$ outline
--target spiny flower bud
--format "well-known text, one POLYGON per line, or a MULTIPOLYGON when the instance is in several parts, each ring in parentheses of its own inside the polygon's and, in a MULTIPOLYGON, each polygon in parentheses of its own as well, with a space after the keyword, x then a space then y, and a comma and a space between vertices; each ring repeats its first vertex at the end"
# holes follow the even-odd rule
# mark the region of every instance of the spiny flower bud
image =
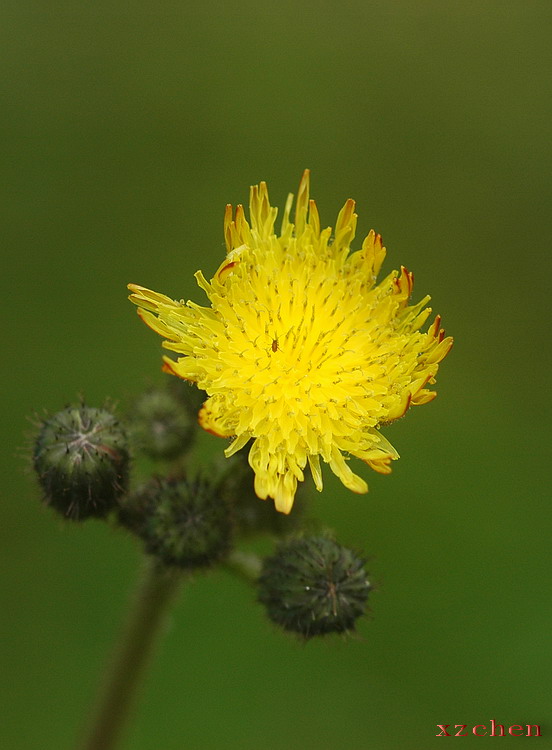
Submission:
POLYGON ((260 502, 254 490, 254 473, 248 463, 247 456, 244 452, 240 452, 225 460, 226 469, 219 486, 221 492, 232 505, 234 521, 238 532, 245 536, 249 536, 260 533, 267 533, 282 537, 297 529, 304 518, 303 512, 308 488, 303 485, 298 488, 296 503, 293 514, 287 515, 277 512, 272 502, 260 502))
POLYGON ((217 562, 230 550, 231 522, 228 504, 220 497, 212 483, 207 478, 199 477, 195 479, 175 479, 157 478, 150 481, 131 496, 121 511, 120 522, 144 540, 146 552, 159 558, 164 564, 187 568, 205 567, 217 562))
POLYGON ((116 417, 105 409, 92 408, 82 405, 77 407, 68 407, 43 422, 34 446, 33 464, 45 496, 45 502, 53 507, 62 515, 70 520, 81 521, 91 517, 104 517, 117 503, 118 498, 127 490, 129 459, 125 432, 116 417))
POLYGON ((366 612, 368 595, 371 589, 364 566, 364 560, 348 549, 327 538, 318 536, 293 539, 281 543, 274 556, 265 559, 259 582, 259 599, 266 607, 269 618, 285 629, 299 634, 306 638, 333 632, 339 633, 354 630, 355 620, 366 612))
POLYGON ((201 390, 192 383, 175 376, 170 376, 167 381, 167 386, 168 390, 179 402, 187 411, 194 423, 197 423, 198 417, 198 413, 208 396, 205 391, 201 390))
POLYGON ((186 408, 169 392, 161 389, 153 389, 143 394, 134 405, 130 419, 130 435, 137 448, 147 455, 154 459, 172 460, 183 454, 189 447, 192 441, 195 426, 186 408))

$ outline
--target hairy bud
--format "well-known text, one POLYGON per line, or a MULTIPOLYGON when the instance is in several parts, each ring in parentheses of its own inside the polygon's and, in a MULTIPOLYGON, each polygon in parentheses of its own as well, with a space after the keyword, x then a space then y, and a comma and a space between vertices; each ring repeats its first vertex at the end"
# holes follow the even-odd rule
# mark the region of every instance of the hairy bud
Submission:
POLYGON ((120 513, 120 522, 143 540, 146 552, 157 557, 165 564, 189 569, 208 566, 220 560, 229 551, 232 527, 228 505, 219 495, 210 481, 201 477, 193 480, 157 478, 150 481, 131 496, 120 513))
POLYGON ((308 488, 302 485, 298 490, 294 507, 294 512, 288 515, 276 511, 273 502, 260 500, 254 490, 254 473, 248 463, 247 454, 243 451, 225 460, 225 470, 219 486, 220 491, 232 506, 234 519, 237 531, 244 536, 250 536, 261 533, 267 533, 281 537, 288 535, 299 527, 304 518, 304 510, 308 488))
POLYGON ((185 408, 193 421, 197 424, 198 413, 203 404, 208 397, 206 392, 200 389, 194 384, 175 376, 170 376, 167 381, 167 388, 173 397, 177 399, 180 404, 185 408))
POLYGON ((167 391, 159 389, 153 389, 144 393, 135 404, 130 417, 130 436, 137 449, 154 459, 172 460, 183 454, 190 446, 193 439, 195 425, 191 418, 187 409, 181 404, 177 398, 167 391))
POLYGON ((117 504, 118 498, 127 490, 129 462, 126 435, 117 418, 105 409, 92 408, 82 405, 77 407, 68 407, 42 422, 34 447, 33 464, 44 493, 45 502, 69 519, 79 521, 92 517, 104 517, 117 504))
POLYGON ((364 560, 348 549, 325 537, 318 536, 293 539, 280 543, 275 555, 265 560, 259 582, 259 599, 265 606, 270 619, 285 629, 299 634, 306 638, 334 632, 339 633, 354 630, 356 619, 366 612, 368 595, 371 589, 364 566, 364 560))

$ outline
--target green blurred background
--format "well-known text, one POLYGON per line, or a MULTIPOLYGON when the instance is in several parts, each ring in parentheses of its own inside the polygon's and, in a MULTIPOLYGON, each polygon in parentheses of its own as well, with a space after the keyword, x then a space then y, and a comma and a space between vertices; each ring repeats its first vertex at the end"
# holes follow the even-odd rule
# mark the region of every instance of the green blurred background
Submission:
POLYGON ((300 645, 270 626, 245 585, 222 572, 198 578, 180 600, 142 695, 141 709, 126 738, 125 750, 287 749, 420 749, 431 745, 439 724, 539 723, 551 743, 552 570, 550 552, 548 376, 551 362, 547 341, 550 172, 550 1, 435 2, 303 2, 180 3, 162 0, 158 3, 5 4, 1 12, 0 51, 3 79, 2 136, 6 188, 2 274, 4 381, 1 503, 2 703, 0 746, 9 750, 71 748, 119 623, 141 556, 132 540, 100 523, 66 526, 42 508, 21 454, 32 411, 59 409, 82 392, 92 405, 137 394, 146 380, 160 381, 160 340, 139 323, 125 293, 129 280, 174 296, 204 300, 191 275, 199 266, 210 277, 223 255, 222 218, 225 204, 246 201, 250 183, 265 179, 278 206, 309 166, 323 225, 331 224, 347 196, 357 199, 360 236, 374 226, 389 247, 385 270, 404 264, 416 272, 415 300, 428 291, 457 343, 440 370, 437 400, 387 429, 386 434, 403 456, 389 478, 363 471, 372 488, 369 496, 353 496, 330 477, 313 510, 345 544, 365 550, 378 591, 354 641, 329 640, 300 645))

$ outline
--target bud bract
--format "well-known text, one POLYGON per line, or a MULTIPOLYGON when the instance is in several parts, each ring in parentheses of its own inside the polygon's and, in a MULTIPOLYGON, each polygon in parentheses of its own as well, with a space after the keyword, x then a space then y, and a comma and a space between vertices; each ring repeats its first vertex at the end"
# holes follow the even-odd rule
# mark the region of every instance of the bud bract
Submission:
POLYGON ((68 519, 80 521, 90 517, 104 517, 117 503, 118 499, 126 490, 128 482, 129 459, 126 434, 118 420, 110 411, 81 405, 77 407, 68 407, 42 422, 33 450, 33 464, 44 493, 45 502, 68 519))
POLYGON ((371 589, 364 566, 364 560, 347 548, 326 537, 318 536, 293 539, 281 542, 274 556, 265 559, 259 582, 259 599, 265 606, 270 619, 287 630, 301 635, 306 638, 334 632, 341 633, 354 630, 356 619, 366 612, 368 595, 371 589))

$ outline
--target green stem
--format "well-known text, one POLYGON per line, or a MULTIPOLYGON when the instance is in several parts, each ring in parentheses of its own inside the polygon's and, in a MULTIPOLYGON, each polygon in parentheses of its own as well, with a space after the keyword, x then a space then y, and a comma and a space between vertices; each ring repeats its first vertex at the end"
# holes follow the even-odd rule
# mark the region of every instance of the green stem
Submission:
POLYGON ((181 571, 166 568, 159 564, 152 558, 147 558, 145 571, 139 582, 127 620, 107 671, 106 678, 99 695, 98 701, 87 736, 81 746, 81 750, 112 750, 116 744, 128 715, 145 667, 152 653, 156 638, 162 633, 169 605, 177 593, 182 576, 181 571))
POLYGON ((244 552, 235 548, 226 559, 223 564, 225 568, 238 575, 249 583, 255 583, 260 575, 262 567, 262 561, 256 554, 244 552))

